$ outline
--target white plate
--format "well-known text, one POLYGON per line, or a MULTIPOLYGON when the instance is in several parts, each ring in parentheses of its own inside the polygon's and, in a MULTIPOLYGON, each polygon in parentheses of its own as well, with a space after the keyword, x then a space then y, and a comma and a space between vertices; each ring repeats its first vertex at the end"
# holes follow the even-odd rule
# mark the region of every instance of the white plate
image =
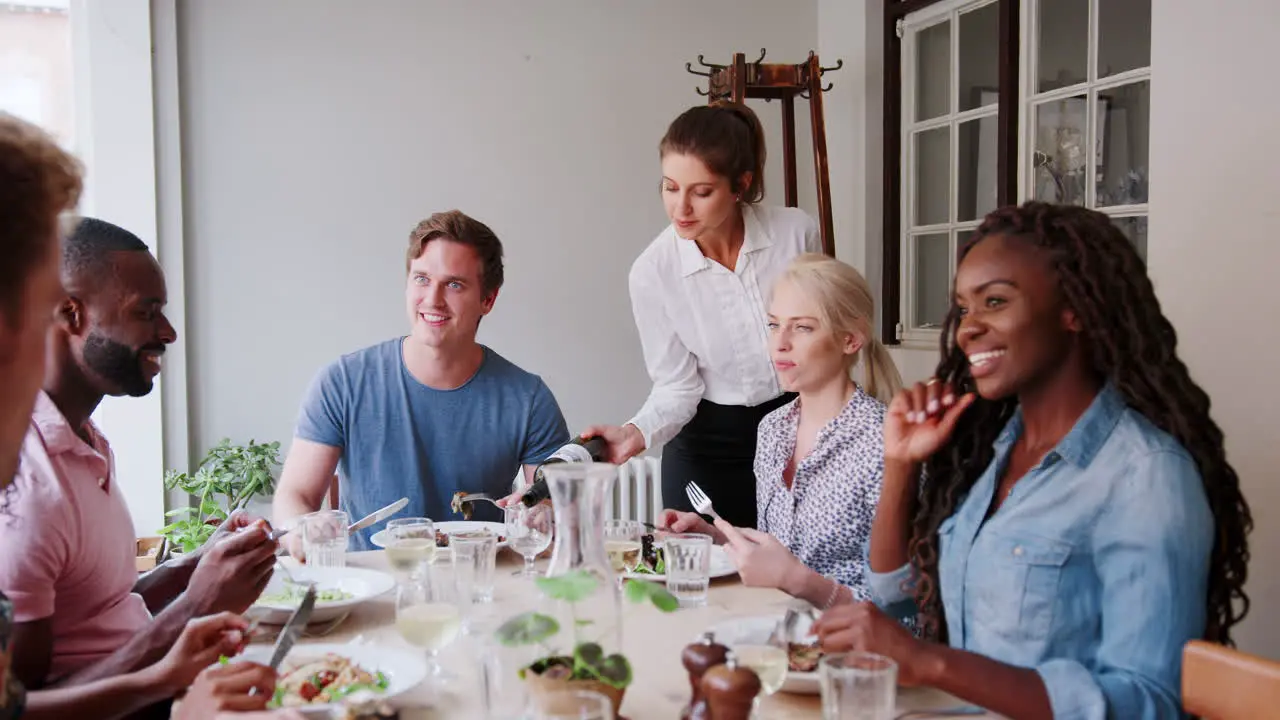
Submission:
MULTIPOLYGON (((731 576, 737 573, 736 567, 722 547, 718 545, 712 545, 710 561, 710 577, 713 579, 731 576)), ((640 573, 632 572, 625 572, 620 574, 625 578, 645 580, 665 581, 665 574, 640 573)))
MULTIPOLYGON (((497 545, 499 549, 507 546, 505 524, 496 522, 474 521, 444 521, 434 523, 436 530, 449 535, 485 529, 504 539, 500 540, 497 545)), ((387 530, 383 529, 373 534, 370 539, 373 545, 379 548, 385 548, 389 542, 390 536, 387 530)))
MULTIPOLYGON (((782 618, 780 614, 776 615, 736 618, 719 623, 707 629, 715 635, 715 641, 731 648, 735 645, 748 644, 765 645, 782 618)), ((794 672, 789 670, 780 691, 797 694, 820 695, 819 672, 794 672)), ((813 621, 806 615, 802 614, 797 622, 792 634, 793 642, 807 637, 813 621)))
MULTIPOLYGON (((334 653, 345 657, 374 675, 380 670, 387 678, 389 686, 376 697, 388 699, 411 690, 425 679, 427 672, 426 664, 421 652, 413 652, 391 645, 361 644, 299 644, 292 649, 282 663, 280 675, 305 661, 321 657, 327 653, 334 653)), ((269 662, 274 647, 266 645, 255 645, 248 648, 232 661, 246 660, 265 664, 269 662)), ((311 704, 299 706, 299 709, 314 710, 340 707, 336 704, 311 704)))
MULTIPOLYGON (((391 574, 375 570, 353 567, 313 567, 289 562, 289 569, 294 579, 300 583, 315 581, 318 590, 343 590, 354 597, 339 601, 317 601, 309 622, 324 622, 338 617, 350 611, 354 606, 392 590, 397 582, 391 574)), ((301 600, 290 603, 262 603, 260 599, 250 609, 260 621, 270 624, 285 624, 301 600)), ((285 577, 277 566, 262 595, 278 594, 286 589, 285 577)))

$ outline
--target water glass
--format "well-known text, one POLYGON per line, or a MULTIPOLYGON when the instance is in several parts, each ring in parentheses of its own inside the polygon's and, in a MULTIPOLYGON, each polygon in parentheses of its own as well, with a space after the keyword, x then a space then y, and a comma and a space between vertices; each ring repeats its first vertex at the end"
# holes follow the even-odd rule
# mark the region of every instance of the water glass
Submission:
POLYGON ((605 522, 603 532, 606 551, 613 570, 618 573, 634 570, 640 559, 642 548, 642 538, 645 529, 643 523, 636 520, 612 519, 605 522))
POLYGON ((515 573, 516 576, 533 578, 538 575, 534 565, 535 558, 549 547, 552 541, 553 519, 551 508, 543 504, 527 507, 520 503, 515 503, 505 508, 505 529, 509 547, 524 557, 525 561, 524 567, 515 573))
POLYGON ((893 720, 896 708, 897 665, 893 660, 877 654, 861 652, 826 655, 819 663, 821 700, 824 720, 893 720))
POLYGON ((664 543, 666 583, 668 591, 677 598, 681 607, 699 607, 706 604, 710 575, 710 563, 712 540, 710 536, 703 534, 673 534, 666 536, 664 543))
POLYGON ((535 696, 530 708, 533 720, 613 720, 614 716, 611 700, 606 696, 594 691, 579 690, 556 692, 535 696))
POLYGON ((494 590, 494 575, 497 547, 497 536, 493 533, 486 531, 453 534, 451 538, 455 567, 466 567, 468 571, 473 602, 485 604, 492 602, 494 590))
POLYGON ((302 516, 300 523, 302 532, 305 560, 308 565, 316 567, 344 567, 348 540, 348 530, 349 520, 346 512, 339 510, 322 510, 302 516))
POLYGON ((436 554, 436 539, 434 523, 430 519, 422 517, 392 519, 388 522, 386 530, 389 537, 385 550, 387 559, 392 568, 398 572, 407 574, 412 577, 418 576, 429 566, 436 554))

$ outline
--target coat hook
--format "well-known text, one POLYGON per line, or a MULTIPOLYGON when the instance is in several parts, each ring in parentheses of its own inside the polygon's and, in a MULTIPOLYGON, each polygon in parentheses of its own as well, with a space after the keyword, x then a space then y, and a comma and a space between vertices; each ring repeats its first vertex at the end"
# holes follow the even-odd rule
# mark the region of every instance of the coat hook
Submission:
POLYGON ((691 63, 687 62, 686 65, 686 71, 692 74, 707 77, 711 77, 711 72, 704 72, 696 71, 692 69, 691 63))
POLYGON ((801 99, 809 99, 810 97, 809 93, 806 91, 800 91, 797 93, 801 99))
POLYGON ((703 56, 701 54, 697 56, 697 61, 703 66, 708 68, 717 69, 721 69, 722 66, 706 63, 703 56))
POLYGON ((766 49, 761 47, 759 58, 752 64, 758 65, 762 63, 765 58, 766 54, 766 49))
POLYGON ((820 74, 823 74, 828 71, 833 71, 841 69, 843 65, 843 59, 837 59, 837 65, 830 67, 820 67, 820 74))
POLYGON ((826 86, 821 88, 822 92, 827 92, 829 91, 834 87, 833 83, 828 83, 826 86))
POLYGON ((810 50, 808 54, 808 56, 807 60, 811 60, 815 55, 814 51, 810 50))
POLYGON ((701 96, 708 96, 710 92, 704 90, 700 87, 695 86, 695 91, 701 96))

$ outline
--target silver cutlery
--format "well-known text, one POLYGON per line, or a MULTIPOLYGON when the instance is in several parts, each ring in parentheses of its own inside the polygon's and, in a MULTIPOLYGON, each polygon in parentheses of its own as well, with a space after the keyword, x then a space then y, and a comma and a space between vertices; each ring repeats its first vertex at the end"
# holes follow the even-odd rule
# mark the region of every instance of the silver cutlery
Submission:
POLYGON ((393 503, 366 516, 348 527, 348 534, 351 535, 359 531, 367 528, 386 519, 402 510, 409 503, 408 498, 401 498, 393 503))
POLYGON ((788 607, 783 618, 775 628, 767 642, 768 645, 788 650, 794 628, 800 616, 796 609, 792 607, 788 607))
POLYGON ((314 608, 317 593, 315 584, 309 584, 301 603, 292 615, 278 637, 270 659, 269 666, 274 670, 278 670, 281 663, 305 628, 314 608))
POLYGON ((714 509, 709 498, 695 482, 689 482, 686 486, 686 494, 697 512, 704 514, 710 515, 717 520, 722 519, 714 509))
POLYGON ((457 499, 457 504, 460 505, 477 501, 485 501, 493 504, 501 509, 501 506, 498 506, 497 500, 486 493, 473 493, 460 496, 457 499))

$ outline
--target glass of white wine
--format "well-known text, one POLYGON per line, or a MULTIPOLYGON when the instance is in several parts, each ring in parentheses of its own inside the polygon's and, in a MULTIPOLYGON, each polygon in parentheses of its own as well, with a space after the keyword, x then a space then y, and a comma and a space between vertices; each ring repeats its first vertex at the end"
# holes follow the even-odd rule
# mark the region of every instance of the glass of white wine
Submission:
POLYGON ((551 507, 541 503, 529 508, 520 503, 515 503, 505 508, 505 529, 509 547, 524 557, 525 563, 522 569, 513 574, 517 576, 533 578, 539 574, 534 566, 534 559, 551 545, 553 533, 553 515, 551 507))
POLYGON ((612 519, 606 521, 603 530, 606 551, 611 565, 616 573, 623 573, 633 570, 639 564, 642 547, 642 538, 645 529, 643 523, 637 520, 612 519))
POLYGON ((438 681, 445 681, 452 678, 437 661, 438 653, 450 644, 460 632, 462 624, 462 614, 457 602, 457 592, 451 577, 447 581, 436 577, 434 572, 427 572, 401 583, 397 589, 395 626, 398 632, 409 643, 425 650, 427 658, 428 677, 438 681))
POLYGON ((760 708, 761 698, 768 698, 778 691, 786 680, 789 663, 788 652, 781 647, 765 644, 733 644, 732 651, 739 665, 751 669, 760 678, 761 688, 753 706, 753 717, 760 717, 760 708))
POLYGON ((406 574, 410 579, 420 577, 430 565, 436 552, 435 526, 430 519, 422 517, 393 519, 387 523, 387 532, 390 537, 385 549, 388 562, 396 572, 406 574))

